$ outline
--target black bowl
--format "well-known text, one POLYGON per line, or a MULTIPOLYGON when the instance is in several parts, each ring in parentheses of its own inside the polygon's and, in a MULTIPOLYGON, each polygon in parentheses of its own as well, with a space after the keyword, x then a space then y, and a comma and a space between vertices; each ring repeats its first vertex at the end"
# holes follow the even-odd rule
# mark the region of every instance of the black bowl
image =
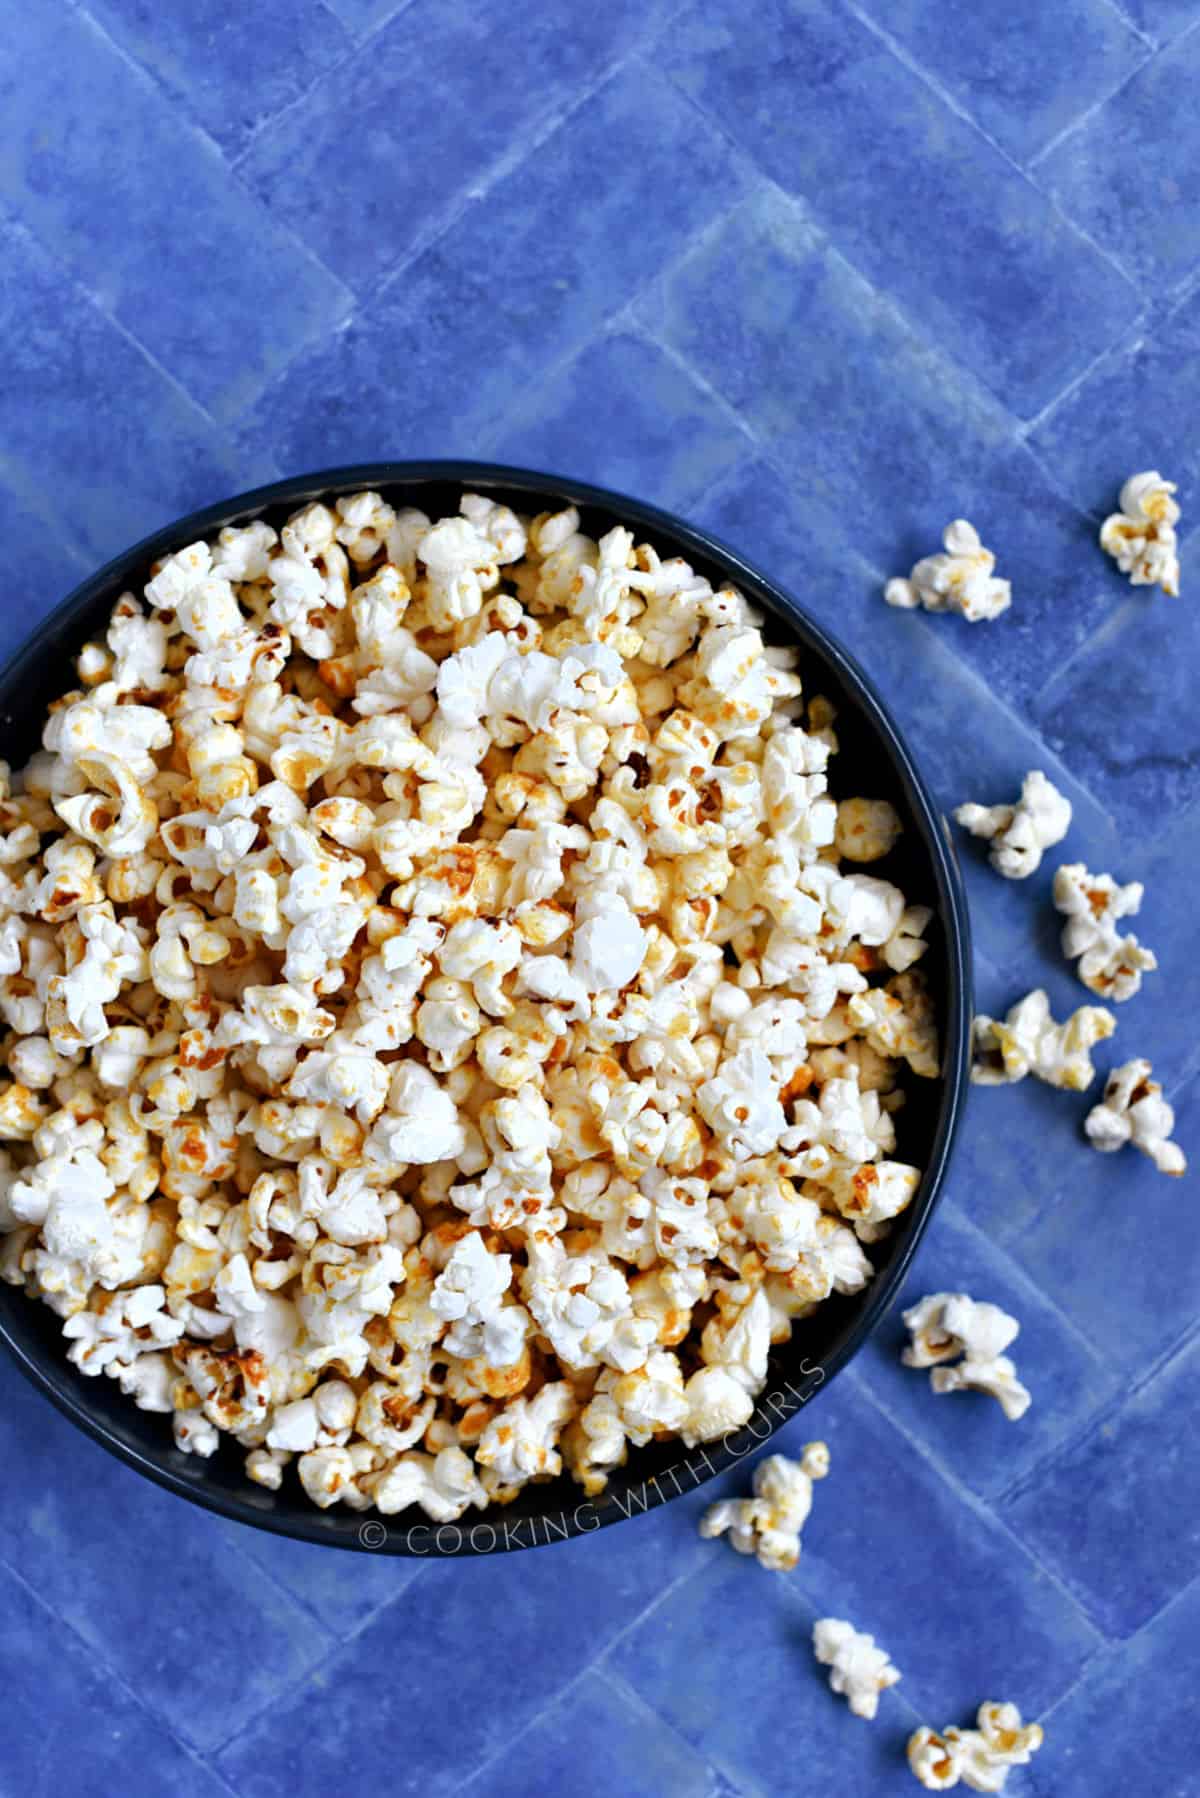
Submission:
POLYGON ((925 1169, 918 1192, 887 1240, 872 1247, 876 1276, 861 1295, 830 1298, 772 1353, 768 1383, 746 1428, 688 1453, 677 1440, 634 1451, 600 1497, 589 1501, 567 1477, 525 1488, 514 1502, 438 1528, 413 1511, 390 1519, 312 1506, 294 1479, 272 1494, 245 1477, 242 1452, 232 1442, 204 1461, 176 1450, 165 1417, 138 1411, 108 1378, 85 1376, 66 1360, 59 1318, 19 1289, 0 1284, 0 1336, 30 1379, 73 1421, 122 1460, 173 1492, 241 1522, 316 1543, 395 1554, 473 1554, 543 1545, 601 1528, 693 1489, 760 1446, 842 1368, 880 1322, 896 1293, 942 1187, 968 1080, 971 1000, 968 912, 948 828, 883 703, 852 658, 808 617, 798 603, 727 547, 663 511, 618 494, 562 477, 466 461, 372 463, 287 479, 206 508, 155 533, 115 559, 75 590, 42 625, 0 677, 0 754, 19 768, 37 746, 48 703, 74 684, 72 658, 85 640, 103 629, 115 599, 130 586, 141 587, 154 560, 224 526, 264 515, 274 523, 310 499, 373 488, 397 505, 414 504, 433 515, 456 512, 462 490, 480 491, 527 513, 578 505, 585 530, 596 537, 617 520, 630 524, 665 553, 680 553, 715 583, 733 582, 775 621, 778 640, 800 644, 807 693, 825 692, 838 706, 841 749, 834 763, 834 793, 888 798, 908 827, 883 868, 913 902, 928 903, 936 915, 923 963, 938 1010, 943 1062, 939 1080, 913 1080, 898 1120, 898 1156, 925 1169))

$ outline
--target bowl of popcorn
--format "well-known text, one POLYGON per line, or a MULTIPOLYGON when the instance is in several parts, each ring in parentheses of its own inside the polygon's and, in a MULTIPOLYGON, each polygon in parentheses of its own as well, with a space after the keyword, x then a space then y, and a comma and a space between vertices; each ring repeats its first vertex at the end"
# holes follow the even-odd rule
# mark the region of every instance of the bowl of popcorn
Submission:
POLYGON ((572 480, 471 463, 384 463, 287 480, 192 515, 115 559, 67 599, 0 678, 0 1010, 0 1335, 39 1388, 95 1439, 170 1490, 244 1522, 329 1545, 402 1553, 475 1553, 540 1545, 597 1528, 689 1491, 763 1442, 851 1357, 891 1302, 942 1183, 967 1076, 970 1004, 966 910, 944 822, 884 707, 848 655, 742 557, 662 511, 572 480))

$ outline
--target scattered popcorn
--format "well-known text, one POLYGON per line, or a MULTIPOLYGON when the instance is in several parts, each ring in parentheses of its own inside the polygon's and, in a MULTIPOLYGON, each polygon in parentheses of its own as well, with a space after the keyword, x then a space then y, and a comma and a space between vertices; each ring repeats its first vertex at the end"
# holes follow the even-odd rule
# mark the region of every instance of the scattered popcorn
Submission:
MULTIPOLYGON (((259 520, 165 556, 83 652, 24 775, 0 770, 0 1007, 8 1034, 0 1103, 0 1274, 55 1310, 73 1363, 169 1419, 179 1448, 206 1458, 232 1439, 250 1480, 273 1492, 295 1481, 313 1503, 452 1521, 567 1471, 594 1494, 633 1448, 674 1437, 690 1449, 744 1427, 767 1380, 769 1351, 826 1297, 861 1292, 873 1274, 869 1251, 913 1201, 922 1172, 893 1156, 904 1086, 939 1073, 937 1022, 919 967, 932 912, 872 873, 903 828, 891 803, 829 792, 839 746, 830 702, 803 694, 797 651, 766 644, 751 606, 616 526, 594 542, 573 508, 530 520, 478 494, 441 519, 364 492, 306 504, 278 528, 259 520)), ((811 1444, 799 1466, 772 1456, 721 1528, 770 1566, 792 1565, 825 1451, 811 1444)))
POLYGON ((907 610, 920 606, 931 612, 959 612, 968 622, 991 621, 1008 609, 1011 602, 1010 582, 994 577, 995 556, 983 547, 975 528, 963 519, 954 520, 943 532, 944 552, 923 559, 914 566, 908 579, 894 578, 886 584, 884 596, 889 605, 907 610))
POLYGON ((753 1499, 720 1501, 706 1509, 700 1524, 700 1535, 710 1539, 728 1533, 732 1547, 740 1554, 754 1554, 765 1569, 787 1572, 796 1566, 801 1551, 800 1534, 811 1510, 814 1481, 825 1478, 829 1471, 829 1452, 824 1442, 807 1443, 798 1463, 776 1453, 757 1464, 752 1479, 753 1499))
POLYGON ((1071 804, 1039 769, 1025 775, 1019 799, 1012 805, 981 806, 970 802, 955 808, 954 819, 973 835, 992 841, 989 860, 993 868, 1008 879, 1025 879, 1037 870, 1045 850, 1061 841, 1069 829, 1072 816, 1071 804))
POLYGON ((1089 1051, 1116 1031, 1116 1019, 1103 1007, 1081 1006, 1060 1026, 1051 1016, 1048 996, 1043 989, 1036 989, 1012 1007, 1002 1022, 980 1013, 974 1020, 975 1057, 971 1080, 984 1085, 1017 1083, 1031 1073, 1053 1086, 1072 1091, 1085 1091, 1096 1075, 1089 1051))
POLYGON ((1019 1333, 1018 1321, 993 1304, 976 1302, 965 1294, 938 1293, 928 1296, 902 1314, 912 1340, 901 1356, 907 1366, 932 1369, 930 1379, 933 1390, 939 1394, 961 1390, 978 1390, 997 1398, 1008 1420, 1017 1421, 1028 1408, 1032 1396, 1017 1378, 1014 1364, 1004 1353, 1019 1333))
POLYGON ((1087 1136, 1097 1150, 1111 1153, 1130 1143, 1151 1159, 1159 1172, 1178 1177, 1188 1170, 1184 1151, 1170 1139, 1175 1124, 1174 1110, 1163 1097, 1161 1085, 1152 1079, 1151 1062, 1137 1058, 1113 1069, 1107 1079, 1102 1100, 1089 1111, 1083 1124, 1087 1136))
POLYGON ((1098 539, 1105 552, 1115 559, 1121 572, 1130 576, 1132 585, 1160 585, 1169 597, 1179 596, 1179 566, 1176 527, 1181 513, 1173 497, 1177 485, 1164 480, 1156 470, 1130 476, 1119 493, 1120 510, 1104 519, 1098 539))
POLYGON ((856 1631, 850 1623, 832 1618, 822 1618, 815 1623, 813 1633, 813 1647, 817 1661, 832 1668, 829 1677, 831 1690, 847 1698, 849 1709, 855 1715, 871 1721, 876 1716, 880 1693, 898 1682, 902 1676, 891 1663, 885 1651, 876 1646, 874 1636, 856 1631))
POLYGON ((939 1735, 924 1725, 910 1736, 906 1752, 911 1770, 925 1789, 936 1791, 951 1790, 961 1782, 974 1791, 993 1793, 1003 1790, 1011 1767, 1027 1765, 1033 1755, 1042 1745, 1044 1738, 1040 1724, 1023 1725, 1020 1713, 1015 1704, 992 1702, 982 1704, 977 1714, 977 1728, 961 1730, 951 1726, 939 1735))
POLYGON ((1119 1003, 1135 995, 1140 988, 1143 972, 1157 968, 1156 955, 1141 946, 1134 935, 1119 936, 1116 927, 1118 920, 1139 910, 1144 889, 1139 882, 1120 886, 1108 875, 1092 875, 1082 863, 1062 865, 1056 872, 1053 885, 1054 904, 1068 918, 1062 933, 1063 953, 1078 964, 1076 970, 1085 987, 1119 1003))

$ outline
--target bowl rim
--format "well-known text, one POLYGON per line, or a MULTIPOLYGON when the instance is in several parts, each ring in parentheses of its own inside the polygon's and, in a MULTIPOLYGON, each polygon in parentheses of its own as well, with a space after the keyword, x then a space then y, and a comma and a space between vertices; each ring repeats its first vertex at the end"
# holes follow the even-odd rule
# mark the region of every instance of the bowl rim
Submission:
POLYGON ((274 507, 360 490, 450 483, 484 492, 496 488, 584 506, 632 524, 720 567, 831 666, 882 739, 916 822, 932 869, 945 942, 946 1008, 942 1032, 942 1093, 937 1125, 917 1195, 905 1213, 906 1240, 888 1270, 873 1281, 861 1306, 819 1364, 800 1361, 800 1385, 787 1382, 788 1393, 759 1393, 750 1423, 721 1440, 684 1452, 669 1471, 675 1490, 667 1490, 653 1474, 627 1491, 625 1503, 582 1498, 573 1510, 505 1525, 503 1508, 489 1507, 474 1525, 408 1525, 370 1513, 318 1510, 280 1516, 262 1503, 271 1497, 246 1481, 247 1497, 188 1480, 164 1463, 173 1445, 152 1453, 122 1439, 82 1400, 68 1377, 69 1364, 45 1361, 13 1337, 0 1311, 0 1340, 32 1384, 93 1441, 166 1491, 234 1521, 322 1546, 404 1556, 460 1557, 551 1545, 648 1512, 717 1476, 762 1445, 838 1373, 873 1333, 896 1298, 942 1191, 969 1084, 973 992, 969 913, 959 862, 948 822, 873 681, 846 648, 809 614, 795 596, 722 539, 659 506, 575 477, 470 458, 364 461, 281 478, 195 510, 153 531, 85 578, 46 616, 0 671, 0 689, 7 688, 38 660, 48 636, 75 628, 105 588, 170 551, 274 507), (687 1471, 692 1487, 680 1486, 678 1471, 687 1471), (486 1529, 491 1540, 482 1546, 473 1539, 486 1529), (330 1519, 346 1526, 334 1533, 330 1519))

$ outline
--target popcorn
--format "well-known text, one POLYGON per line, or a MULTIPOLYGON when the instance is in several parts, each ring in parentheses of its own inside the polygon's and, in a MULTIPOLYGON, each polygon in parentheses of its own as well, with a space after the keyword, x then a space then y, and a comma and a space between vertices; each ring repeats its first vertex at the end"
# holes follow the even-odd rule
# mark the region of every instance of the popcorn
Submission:
POLYGON ((562 1459, 555 1446, 563 1428, 578 1407, 571 1385, 566 1382, 556 1382, 543 1386, 535 1399, 518 1398, 486 1426, 475 1453, 476 1464, 483 1469, 483 1485, 493 1497, 503 1500, 531 1480, 552 1478, 561 1471, 562 1459))
POLYGON ((778 1098, 778 1084, 766 1053, 750 1045, 724 1060, 714 1077, 699 1087, 696 1100, 704 1120, 737 1160, 766 1154, 776 1147, 786 1127, 786 1116, 778 1098))
POLYGON ((870 1720, 876 1717, 880 1693, 898 1682, 901 1676, 884 1651, 877 1646, 873 1636, 856 1631, 850 1623, 835 1618, 821 1618, 813 1628, 813 1648, 817 1661, 831 1668, 829 1679, 833 1692, 846 1697, 849 1708, 854 1715, 870 1720))
POLYGON ((1179 566, 1176 530, 1181 512, 1173 497, 1177 485, 1164 480, 1156 470, 1130 476, 1120 490, 1119 510, 1105 518, 1098 537, 1103 550, 1115 559, 1121 572, 1130 576, 1132 585, 1159 585, 1170 598, 1179 596, 1179 566))
POLYGON ((838 804, 835 841, 838 852, 844 859, 861 863, 875 862, 888 855, 901 835, 903 827, 895 808, 887 801, 852 798, 838 804))
POLYGON ((989 860, 995 870, 1009 879, 1025 879, 1039 868, 1044 851, 1063 840, 1071 824, 1072 806, 1039 769, 1025 774, 1019 799, 1012 805, 981 806, 973 803, 962 804, 954 811, 955 820, 974 835, 992 841, 989 860))
MULTIPOLYGON (((456 516, 433 517, 365 491, 303 505, 278 531, 259 519, 163 557, 82 653, 23 778, 0 767, 0 1011, 8 1034, 0 1103, 0 1274, 59 1315, 70 1359, 168 1419, 182 1450, 207 1457, 232 1435, 251 1480, 274 1492, 296 1482, 313 1503, 452 1521, 566 1470, 595 1494, 633 1446, 718 1441, 751 1421, 774 1345, 827 1297, 861 1292, 874 1272, 868 1250, 912 1200, 921 1172, 894 1158, 903 1083, 938 1072, 937 1020, 918 970, 932 913, 867 870, 896 844, 901 818, 885 800, 837 797, 833 707, 802 694, 798 652, 769 644, 752 606, 616 524, 594 542, 574 509, 529 519, 484 495, 464 493, 456 516)), ((763 1464, 742 1536, 770 1561, 794 1557, 821 1458, 763 1464)))
POLYGON ((1142 973, 1158 967, 1154 952, 1142 947, 1135 935, 1118 936, 1117 920, 1139 910, 1144 890, 1139 882, 1120 886, 1108 875, 1091 875, 1083 863, 1062 865, 1055 873, 1053 888, 1054 904, 1068 918, 1062 934, 1063 953, 1070 959, 1078 959, 1077 973, 1084 985, 1101 996, 1121 1002, 1135 995, 1141 986, 1142 973))
POLYGON ((884 592, 887 604, 904 609, 922 607, 931 612, 959 612, 968 622, 991 621, 1011 606, 1010 582, 994 577, 995 556, 983 547, 975 528, 964 519, 956 519, 943 532, 944 552, 922 559, 913 568, 908 579, 889 579, 884 592))
POLYGON ((902 1314, 912 1339, 901 1358, 906 1365, 919 1368, 931 1367, 931 1385, 937 1394, 962 1390, 979 1390, 997 1398, 1009 1421, 1016 1421, 1027 1411, 1032 1396, 1017 1378, 1014 1364, 1004 1353, 1019 1333, 1019 1323, 995 1305, 975 1302, 965 1294, 932 1294, 902 1314))
POLYGON ((977 1729, 947 1728, 940 1736, 924 1725, 912 1734, 906 1747, 910 1768, 924 1789, 939 1791, 952 1789, 962 1782, 974 1791, 993 1792, 1004 1790, 1010 1767, 1026 1765, 1045 1740, 1040 1724, 1023 1725, 1019 1711, 1014 1704, 991 1701, 981 1705, 977 1714, 977 1729))
POLYGON ((1043 989, 1036 989, 1012 1007, 1002 1023, 981 1013, 974 1020, 975 1059, 972 1068, 972 1080, 983 1085, 1014 1083, 1032 1073, 1049 1084, 1070 1091, 1085 1091, 1096 1074, 1089 1055, 1093 1047, 1113 1034, 1117 1022, 1109 1010, 1087 1006, 1078 1008, 1062 1026, 1051 1018, 1048 997, 1043 989))
POLYGON ((700 1535, 709 1539, 728 1533, 731 1544, 739 1554, 754 1554, 762 1566, 770 1570, 789 1571, 796 1566, 801 1550, 800 1535, 812 1507, 813 1483, 829 1473, 829 1452, 824 1442, 807 1443, 798 1463, 776 1453, 759 1462, 753 1473, 753 1499, 721 1501, 709 1507, 701 1518, 700 1535))
POLYGON ((1113 1152, 1130 1143, 1151 1159, 1160 1173, 1181 1177, 1187 1170, 1187 1160, 1181 1148, 1170 1140, 1175 1121, 1173 1109, 1163 1097, 1161 1085, 1152 1079, 1151 1062, 1136 1058, 1110 1071, 1101 1101, 1088 1112, 1083 1125, 1091 1145, 1103 1152, 1113 1152))

